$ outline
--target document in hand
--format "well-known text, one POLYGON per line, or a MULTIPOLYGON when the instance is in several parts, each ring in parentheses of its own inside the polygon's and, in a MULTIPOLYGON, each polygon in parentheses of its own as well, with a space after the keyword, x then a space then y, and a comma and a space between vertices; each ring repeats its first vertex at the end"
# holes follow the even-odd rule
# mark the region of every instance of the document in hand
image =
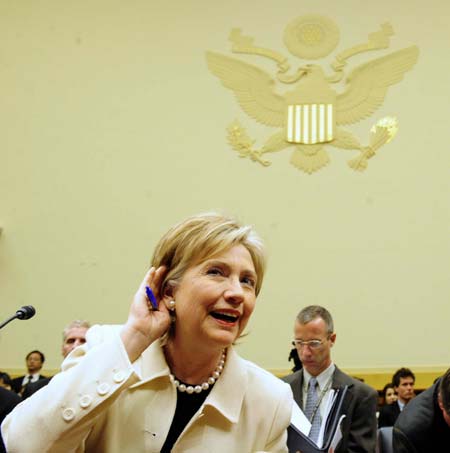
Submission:
POLYGON ((297 415, 300 410, 297 405, 297 410, 293 410, 293 414, 290 425, 288 429, 288 437, 287 444, 290 453, 317 453, 324 452, 333 453, 342 438, 341 424, 345 416, 342 412, 342 406, 348 386, 338 389, 333 389, 330 393, 324 413, 317 443, 311 440, 308 436, 310 425, 304 424, 299 425, 297 421, 302 418, 297 415))

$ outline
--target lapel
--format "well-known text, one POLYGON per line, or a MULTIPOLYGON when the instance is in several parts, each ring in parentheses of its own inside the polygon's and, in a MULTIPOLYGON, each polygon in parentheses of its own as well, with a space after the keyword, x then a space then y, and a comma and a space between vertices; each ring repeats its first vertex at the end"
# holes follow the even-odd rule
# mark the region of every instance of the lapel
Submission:
POLYGON ((245 364, 235 351, 233 347, 229 346, 227 350, 227 355, 226 364, 220 378, 216 383, 205 401, 205 405, 213 406, 220 413, 232 423, 238 423, 242 409, 246 392, 248 387, 248 376, 245 364))
POLYGON ((303 370, 298 370, 300 371, 296 371, 292 377, 292 380, 287 381, 290 383, 290 384, 293 394, 294 399, 297 403, 300 408, 303 409, 303 391, 302 391, 304 379, 303 378, 303 370))
POLYGON ((130 388, 138 387, 152 380, 163 376, 167 376, 167 383, 170 379, 170 370, 166 362, 160 340, 156 340, 150 345, 132 365, 140 378, 137 382, 130 386, 130 388))
POLYGON ((341 413, 347 413, 347 411, 350 406, 352 400, 354 396, 354 383, 352 378, 344 373, 336 366, 333 376, 332 387, 334 389, 339 389, 345 386, 348 386, 348 390, 345 396, 344 400, 342 404, 341 413))
POLYGON ((340 370, 336 365, 333 375, 332 386, 332 388, 336 389, 344 387, 345 385, 349 386, 349 388, 353 387, 354 384, 352 378, 351 378, 340 370))

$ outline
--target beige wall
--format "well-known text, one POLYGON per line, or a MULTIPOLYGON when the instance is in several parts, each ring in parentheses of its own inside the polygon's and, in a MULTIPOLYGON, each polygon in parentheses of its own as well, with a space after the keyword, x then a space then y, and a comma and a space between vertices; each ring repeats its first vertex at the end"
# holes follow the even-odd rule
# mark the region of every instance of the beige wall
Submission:
MULTIPOLYGON (((313 303, 326 305, 334 315, 338 336, 333 355, 337 363, 346 369, 391 369, 401 365, 426 368, 446 368, 450 361, 448 344, 450 319, 449 238, 450 155, 447 146, 449 93, 450 3, 443 0, 362 2, 358 0, 324 1, 134 1, 4 0, 0 2, 0 221, 0 318, 6 318, 23 304, 33 304, 38 310, 35 319, 11 323, 0 334, 0 368, 21 369, 26 352, 37 347, 48 355, 47 369, 60 366, 60 333, 65 324, 78 317, 96 322, 119 323, 126 319, 128 304, 148 264, 153 246, 167 227, 189 214, 211 209, 222 209, 254 224, 268 244, 270 268, 249 331, 240 348, 242 355, 269 369, 286 369, 293 320, 300 307, 313 303), (266 168, 238 157, 225 142, 225 127, 237 117, 260 145, 272 130, 258 126, 240 110, 232 94, 207 70, 204 53, 209 49, 230 55, 229 30, 239 26, 259 44, 287 54, 282 41, 283 29, 292 18, 312 11, 333 17, 341 29, 341 41, 334 54, 363 41, 384 22, 390 21, 396 32, 391 41, 391 51, 415 44, 420 48, 419 62, 401 83, 391 88, 382 108, 370 119, 348 129, 364 141, 377 118, 396 114, 401 126, 395 141, 381 149, 364 174, 354 173, 345 162, 357 153, 330 148, 331 165, 313 176, 304 175, 289 164, 290 150, 268 156, 273 165, 266 168)), ((367 54, 350 62, 350 68, 373 57, 367 54)), ((275 66, 254 57, 253 62, 273 71, 275 66)), ((305 63, 291 59, 295 66, 305 63)))

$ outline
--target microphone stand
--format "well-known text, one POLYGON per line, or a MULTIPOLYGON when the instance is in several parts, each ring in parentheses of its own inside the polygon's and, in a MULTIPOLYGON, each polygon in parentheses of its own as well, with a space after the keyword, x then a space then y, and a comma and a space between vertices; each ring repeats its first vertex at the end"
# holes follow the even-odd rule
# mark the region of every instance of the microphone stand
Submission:
POLYGON ((1 329, 6 325, 13 320, 18 318, 18 319, 22 320, 29 319, 34 316, 36 311, 34 307, 30 305, 28 306, 24 306, 17 310, 16 313, 9 318, 7 320, 0 324, 0 329, 1 329))
POLYGON ((1 329, 5 326, 10 322, 18 317, 18 314, 17 313, 13 315, 9 318, 0 324, 0 329, 1 329))

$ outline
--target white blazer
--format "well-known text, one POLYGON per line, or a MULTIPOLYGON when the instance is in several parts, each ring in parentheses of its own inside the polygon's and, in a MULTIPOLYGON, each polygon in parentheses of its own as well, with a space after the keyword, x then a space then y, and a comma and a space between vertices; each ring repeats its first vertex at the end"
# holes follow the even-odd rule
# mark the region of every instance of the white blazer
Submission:
MULTIPOLYGON (((66 453, 73 452, 118 453, 159 452, 166 438, 175 412, 177 391, 169 376, 170 372, 159 341, 154 343, 131 365, 119 334, 121 326, 94 326, 88 331, 86 344, 75 349, 63 362, 62 371, 52 379, 48 385, 20 404, 9 414, 2 425, 3 437, 8 453, 66 453)), ((230 346, 223 372, 203 404, 185 428, 172 449, 172 453, 247 453, 259 451, 286 452, 286 429, 290 421, 293 397, 290 386, 254 364, 243 359, 230 346)))

